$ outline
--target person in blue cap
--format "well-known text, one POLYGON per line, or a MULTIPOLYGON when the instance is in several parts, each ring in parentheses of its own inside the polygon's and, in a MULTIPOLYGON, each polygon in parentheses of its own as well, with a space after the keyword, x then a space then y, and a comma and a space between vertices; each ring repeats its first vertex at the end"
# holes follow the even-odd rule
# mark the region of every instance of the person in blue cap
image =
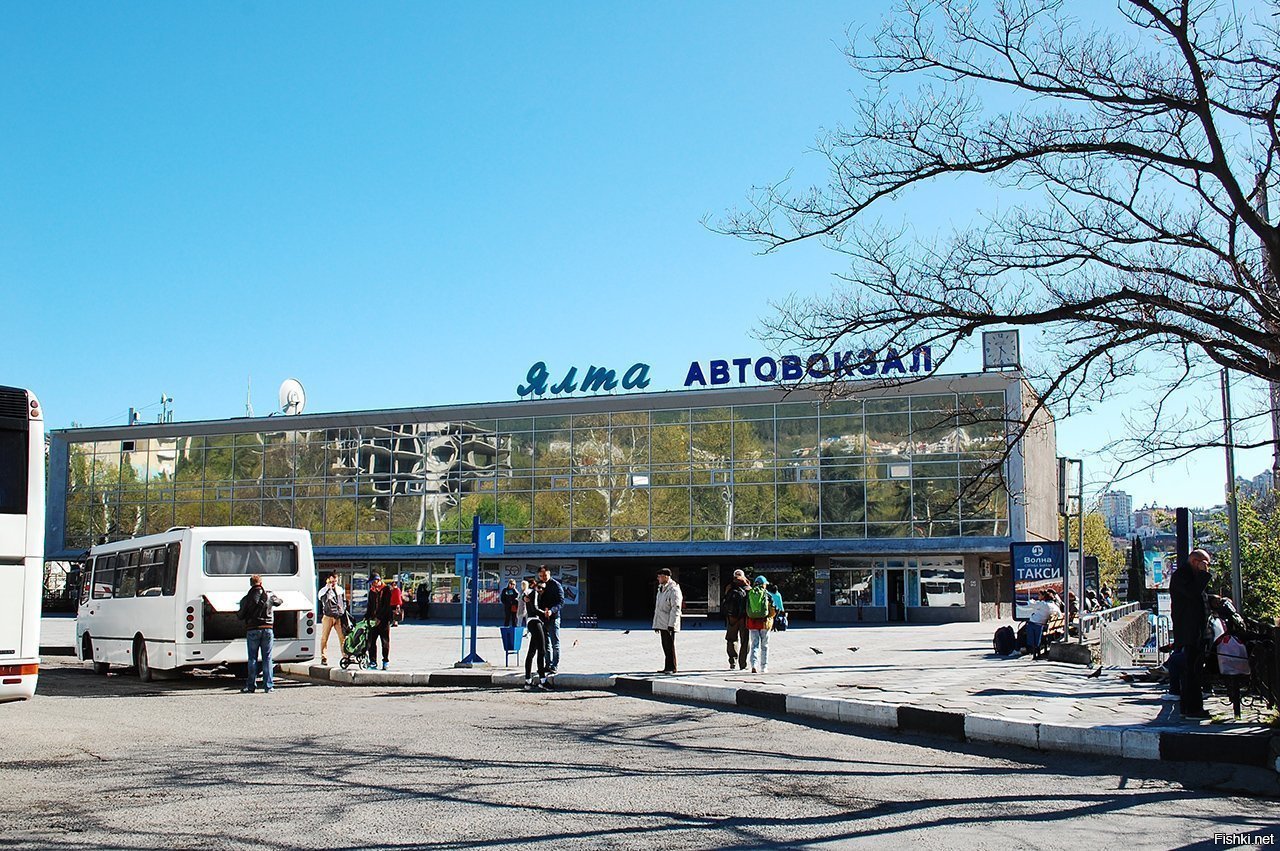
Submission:
POLYGON ((768 673, 768 641, 774 618, 777 610, 772 596, 768 590, 766 578, 762 575, 756 577, 748 593, 747 606, 747 623, 750 635, 750 648, 749 657, 752 673, 768 673))

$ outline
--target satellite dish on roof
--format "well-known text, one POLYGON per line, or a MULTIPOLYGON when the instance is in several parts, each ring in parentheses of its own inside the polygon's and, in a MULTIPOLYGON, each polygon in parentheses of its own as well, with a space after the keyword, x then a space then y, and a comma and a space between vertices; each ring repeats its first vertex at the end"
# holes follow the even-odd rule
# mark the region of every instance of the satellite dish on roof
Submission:
POLYGON ((294 415, 299 414, 303 411, 305 404, 305 391, 301 383, 296 379, 288 378, 281 384, 278 395, 281 413, 285 415, 294 415))

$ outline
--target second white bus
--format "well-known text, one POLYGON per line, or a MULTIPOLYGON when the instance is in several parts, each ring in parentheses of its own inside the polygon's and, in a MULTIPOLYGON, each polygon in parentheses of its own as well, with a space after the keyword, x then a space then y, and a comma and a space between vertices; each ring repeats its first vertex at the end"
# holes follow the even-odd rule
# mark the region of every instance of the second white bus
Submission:
POLYGON ((156 673, 247 663, 246 624, 237 617, 239 603, 248 590, 251 575, 262 575, 264 587, 284 601, 275 611, 273 660, 280 662, 309 660, 314 657, 317 583, 309 531, 268 527, 179 527, 160 534, 95 546, 84 568, 76 625, 77 652, 81 661, 91 661, 95 672, 105 673, 112 667, 134 667, 141 681, 150 681, 156 673))

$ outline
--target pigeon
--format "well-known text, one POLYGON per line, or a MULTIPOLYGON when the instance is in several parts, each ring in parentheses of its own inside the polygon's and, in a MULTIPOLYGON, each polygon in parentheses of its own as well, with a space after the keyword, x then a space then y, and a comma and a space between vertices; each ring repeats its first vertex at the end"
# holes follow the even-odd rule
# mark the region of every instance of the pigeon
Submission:
POLYGON ((809 649, 811 649, 815 654, 819 654, 819 655, 823 654, 824 651, 818 648, 814 647, 810 647, 809 649))
POLYGON ((1090 674, 1086 678, 1098 678, 1102 673, 1103 669, 1101 666, 1090 674))
POLYGON ((624 630, 623 634, 626 635, 630 633, 632 631, 629 629, 625 630, 624 630))
POLYGON ((848 647, 847 649, 852 652, 856 652, 860 649, 857 647, 848 647))
POLYGON ((576 638, 571 646, 572 650, 572 647, 576 647, 580 641, 576 638))

